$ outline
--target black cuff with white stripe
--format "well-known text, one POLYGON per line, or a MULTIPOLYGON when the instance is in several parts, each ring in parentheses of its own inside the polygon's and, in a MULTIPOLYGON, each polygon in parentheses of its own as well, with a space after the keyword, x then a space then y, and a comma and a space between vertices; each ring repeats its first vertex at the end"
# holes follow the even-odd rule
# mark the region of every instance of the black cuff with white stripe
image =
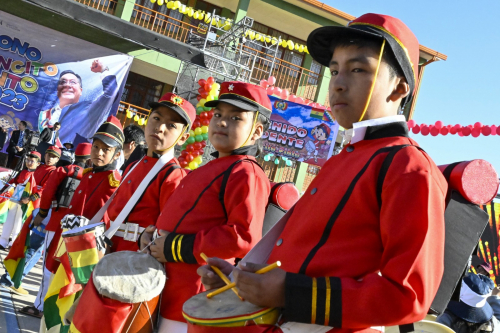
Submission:
POLYGON ((186 234, 170 233, 166 238, 164 245, 164 255, 168 262, 181 262, 191 264, 196 264, 197 261, 193 253, 194 245, 196 234, 186 234))
POLYGON ((286 320, 290 321, 328 326, 341 328, 342 323, 342 310, 341 279, 334 277, 326 277, 314 278, 301 274, 287 273, 285 281, 285 301, 284 316, 286 320))

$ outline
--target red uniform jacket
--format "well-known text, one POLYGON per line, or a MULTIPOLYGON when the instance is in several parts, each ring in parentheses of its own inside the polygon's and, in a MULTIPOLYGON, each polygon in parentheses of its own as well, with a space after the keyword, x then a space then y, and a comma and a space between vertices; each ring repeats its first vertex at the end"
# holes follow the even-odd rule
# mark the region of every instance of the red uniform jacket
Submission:
MULTIPOLYGON (((107 201, 119 185, 121 178, 121 176, 117 170, 112 170, 96 172, 89 168, 85 170, 81 181, 79 185, 76 189, 70 204, 67 214, 72 214, 87 217, 85 218, 91 219, 107 201)), ((106 228, 108 228, 110 220, 107 213, 105 213, 103 219, 106 224, 106 228)))
POLYGON ((190 173, 180 182, 179 186, 163 208, 156 225, 158 229, 171 232, 165 242, 165 255, 168 261, 165 266, 168 279, 164 291, 161 314, 165 318, 180 321, 185 321, 182 315, 182 306, 185 301, 202 290, 201 281, 195 270, 205 261, 199 256, 202 252, 211 257, 219 257, 225 259, 241 258, 261 239, 264 215, 270 191, 270 183, 264 172, 255 162, 245 161, 235 164, 231 171, 225 188, 224 203, 226 214, 219 198, 219 194, 225 171, 237 161, 246 159, 256 161, 252 155, 233 155, 216 159, 190 173))
MULTIPOLYGON (((41 199, 40 204, 40 214, 45 217, 52 206, 54 200, 56 200, 56 195, 60 185, 67 176, 73 176, 77 167, 78 171, 77 178, 82 179, 84 169, 83 165, 76 165, 74 164, 62 167, 59 167, 52 173, 43 190, 44 195, 41 199)), ((60 223, 63 217, 68 214, 68 208, 54 208, 51 214, 50 220, 46 226, 45 230, 50 231, 56 231, 61 230, 60 223)))
MULTIPOLYGON (((187 170, 181 169, 178 160, 174 158, 168 162, 164 166, 151 182, 124 222, 138 223, 139 226, 144 228, 150 225, 154 226, 163 206, 187 173, 187 170), (180 167, 175 169, 171 170, 174 165, 180 167)), ((145 156, 133 170, 131 174, 127 173, 134 167, 136 163, 131 164, 125 171, 123 177, 126 178, 117 191, 118 191, 107 211, 109 218, 114 221, 138 187, 144 178, 157 162, 159 158, 145 156)), ((112 239, 112 252, 128 250, 129 251, 136 251, 139 249, 136 242, 124 240, 122 237, 114 236, 112 239)))
POLYGON ((32 193, 33 204, 35 208, 38 208, 40 204, 40 199, 44 190, 44 188, 47 183, 49 179, 51 174, 56 170, 56 166, 49 166, 42 164, 35 170, 34 175, 35 181, 37 186, 36 187, 33 194, 32 193))
POLYGON ((8 183, 12 185, 16 184, 23 184, 30 176, 35 171, 26 170, 22 170, 19 174, 8 182, 8 183))
POLYGON ((330 158, 298 202, 271 254, 268 263, 281 260, 281 268, 289 272, 286 277, 284 318, 290 321, 330 326, 351 332, 375 326, 391 326, 416 322, 424 318, 438 289, 443 272, 444 250, 444 215, 447 184, 443 176, 429 156, 414 147, 407 147, 396 154, 389 168, 383 184, 380 207, 377 198, 377 179, 381 166, 387 154, 383 147, 408 144, 416 145, 415 141, 407 137, 408 130, 405 123, 393 123, 389 125, 368 127, 364 140, 345 147, 341 153, 330 158))

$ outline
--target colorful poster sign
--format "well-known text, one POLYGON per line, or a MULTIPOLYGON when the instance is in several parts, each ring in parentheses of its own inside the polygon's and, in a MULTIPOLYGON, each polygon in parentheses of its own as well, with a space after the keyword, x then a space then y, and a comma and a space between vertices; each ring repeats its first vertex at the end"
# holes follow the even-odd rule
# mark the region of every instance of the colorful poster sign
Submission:
POLYGON ((45 128, 57 122, 61 123, 59 137, 62 142, 79 142, 91 137, 109 114, 116 112, 123 87, 132 61, 131 57, 27 21, 0 11, 0 125, 10 131, 17 129, 21 120, 27 121, 29 129, 41 132, 45 128))
POLYGON ((320 166, 322 166, 332 154, 339 127, 338 123, 334 119, 330 111, 312 108, 312 107, 283 100, 270 96, 273 107, 269 129, 263 135, 263 145, 266 152, 273 153, 278 156, 284 156, 290 159, 320 166))

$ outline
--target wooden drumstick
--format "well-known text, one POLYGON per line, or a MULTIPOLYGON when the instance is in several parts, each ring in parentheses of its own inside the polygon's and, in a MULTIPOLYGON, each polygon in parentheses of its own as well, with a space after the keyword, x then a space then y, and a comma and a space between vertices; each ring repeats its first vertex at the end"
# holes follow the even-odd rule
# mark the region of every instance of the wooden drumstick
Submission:
MULTIPOLYGON (((232 283, 227 277, 218 267, 214 266, 210 266, 219 277, 228 285, 232 283)), ((208 257, 203 253, 200 254, 200 255, 203 260, 208 263, 208 257)), ((242 300, 243 300, 239 295, 237 290, 234 286, 234 288, 231 288, 236 295, 242 300)))
MULTIPOLYGON (((236 283, 233 282, 208 294, 207 293, 207 298, 211 298, 227 290, 235 287, 236 283)), ((282 262, 278 261, 265 267, 255 272, 255 274, 264 274, 276 268, 281 266, 281 263, 282 262)))

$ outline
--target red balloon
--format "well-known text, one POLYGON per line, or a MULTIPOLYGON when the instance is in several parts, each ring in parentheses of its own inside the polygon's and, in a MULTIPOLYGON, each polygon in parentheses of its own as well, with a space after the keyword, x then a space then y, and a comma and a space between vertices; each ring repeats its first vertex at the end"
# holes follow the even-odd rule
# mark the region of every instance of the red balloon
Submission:
POLYGON ((195 129, 201 126, 201 122, 199 121, 194 121, 192 127, 192 129, 195 129))
POLYGON ((443 126, 443 122, 438 120, 439 121, 436 121, 434 126, 438 129, 441 129, 443 126))
POLYGON ((412 129, 412 132, 415 134, 419 134, 420 132, 420 127, 417 123, 412 129))
POLYGON ((199 154, 200 156, 204 154, 204 150, 202 149, 198 150, 199 152, 199 154))
POLYGON ((209 77, 206 81, 208 83, 213 84, 215 81, 213 77, 209 77))
POLYGON ((207 82, 204 87, 205 91, 210 92, 212 88, 212 83, 209 83, 207 82))
POLYGON ((199 155, 199 151, 197 150, 195 150, 191 152, 190 155, 194 158, 195 158, 199 155))
POLYGON ((210 124, 210 120, 208 119, 204 119, 201 121, 201 125, 204 126, 208 126, 210 124))
POLYGON ((181 164, 182 161, 185 161, 185 157, 184 156, 180 156, 179 155, 178 160, 181 164))
POLYGON ((206 92, 203 87, 200 87, 198 90, 198 92, 200 95, 206 93, 206 92))
POLYGON ((190 153, 186 150, 182 150, 181 153, 181 157, 184 157, 190 153))
POLYGON ((208 97, 208 92, 203 91, 205 92, 199 94, 203 97, 201 98, 204 98, 208 97))
POLYGON ((499 125, 496 129, 497 136, 498 135, 500 135, 500 127, 499 125))
POLYGON ((457 132, 462 126, 459 124, 457 124, 453 127, 457 129, 457 132))
POLYGON ((407 123, 409 129, 410 129, 414 128, 416 124, 415 121, 416 120, 410 119, 407 123))
POLYGON ((186 155, 185 159, 188 163, 194 160, 194 156, 191 154, 193 153, 186 155))
POLYGON ((214 111, 209 111, 207 112, 208 114, 208 119, 211 119, 213 117, 214 113, 214 111))
POLYGON ((179 161, 181 167, 184 168, 188 166, 189 164, 188 162, 184 160, 185 161, 180 162, 182 161, 179 161))
POLYGON ((202 148, 206 147, 206 141, 201 141, 202 147, 202 148))
POLYGON ((460 137, 463 137, 464 136, 460 130, 459 132, 457 132, 460 137))
POLYGON ((483 126, 481 132, 484 136, 489 136, 491 133, 491 127, 489 126, 483 126))
POLYGON ((450 134, 454 135, 457 134, 458 130, 455 126, 453 128, 452 126, 449 130, 450 134))
POLYGON ((440 133, 445 136, 446 135, 449 133, 449 129, 447 127, 443 127, 440 129, 440 133))
POLYGON ((430 130, 428 126, 426 125, 422 125, 421 128, 421 134, 425 136, 427 136, 430 132, 430 130))
POLYGON ((467 125, 467 127, 463 127, 461 133, 465 136, 469 136, 471 133, 471 127, 470 129, 467 125))
MULTIPOLYGON (((185 150, 189 152, 193 151, 194 149, 193 144, 188 144, 190 145, 187 145, 185 150)), ((190 154, 186 155, 187 156, 190 154)))
POLYGON ((481 129, 477 127, 474 127, 471 132, 473 137, 478 137, 481 133, 481 129))
POLYGON ((473 125, 468 125, 466 126, 472 130, 474 128, 473 125))
POLYGON ((482 128, 482 126, 483 126, 481 122, 477 122, 474 124, 474 128, 482 128))
POLYGON ((195 150, 199 150, 203 147, 202 146, 201 142, 197 142, 193 143, 193 146, 195 150))
POLYGON ((436 136, 440 133, 440 129, 436 128, 438 127, 432 126, 430 130, 430 132, 432 136, 436 136))
POLYGON ((198 82, 198 83, 201 87, 205 87, 203 86, 205 85, 207 81, 204 79, 200 79, 198 82))
POLYGON ((197 101, 200 101, 203 97, 201 95, 197 95, 197 101))
POLYGON ((496 125, 491 125, 491 135, 496 135, 497 127, 496 125))

